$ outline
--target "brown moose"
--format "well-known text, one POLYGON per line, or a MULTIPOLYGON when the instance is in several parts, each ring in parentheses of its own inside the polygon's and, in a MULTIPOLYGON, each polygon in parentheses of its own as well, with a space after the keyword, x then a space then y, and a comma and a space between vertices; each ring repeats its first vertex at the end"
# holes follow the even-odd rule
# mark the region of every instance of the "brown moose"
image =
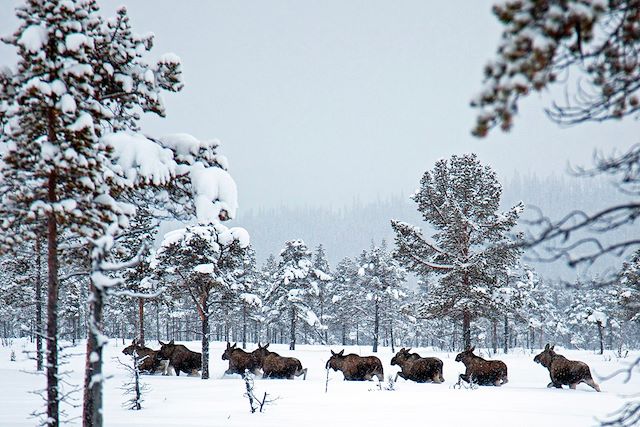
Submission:
POLYGON ((202 369, 202 362, 201 353, 195 352, 180 344, 176 345, 172 339, 169 343, 164 343, 159 341, 161 347, 158 353, 158 357, 163 360, 169 360, 169 364, 174 367, 175 372, 178 377, 181 371, 188 374, 197 374, 198 370, 202 369))
POLYGON ((406 380, 410 380, 421 383, 428 382, 440 383, 444 382, 443 373, 443 363, 440 359, 432 357, 422 358, 418 353, 410 353, 410 349, 401 348, 391 360, 391 365, 399 365, 402 371, 397 373, 394 382, 399 376, 406 380))
POLYGON ((377 357, 373 356, 362 357, 355 354, 349 354, 344 357, 344 349, 337 353, 331 351, 332 356, 326 363, 326 369, 332 368, 334 371, 341 370, 344 376, 344 380, 353 381, 357 381, 372 380, 373 376, 377 377, 379 381, 383 381, 384 377, 382 363, 377 357))
POLYGON ((256 375, 260 369, 260 364, 256 357, 253 353, 249 353, 239 348, 236 348, 237 342, 231 345, 228 341, 226 349, 222 355, 222 360, 229 360, 229 368, 224 373, 228 375, 233 374, 244 374, 246 369, 256 375))
POLYGON ((554 346, 547 344, 542 352, 534 357, 534 362, 538 363, 547 368, 549 372, 551 381, 546 387, 550 387, 562 388, 563 385, 569 385, 571 389, 575 389, 578 384, 582 382, 590 386, 598 392, 601 391, 599 386, 593 379, 588 365, 585 362, 568 360, 563 356, 554 352, 554 346))
POLYGON ((289 357, 284 357, 274 352, 268 351, 269 344, 262 346, 258 342, 258 348, 251 353, 256 359, 263 372, 263 378, 284 379, 288 379, 292 380, 297 376, 303 375, 303 380, 306 380, 307 368, 303 368, 301 363, 297 358, 289 357))
POLYGON ((504 362, 497 360, 486 360, 472 353, 476 347, 472 347, 456 355, 455 362, 462 362, 466 368, 465 374, 460 374, 459 379, 469 383, 481 385, 489 385, 500 386, 508 383, 507 371, 507 367, 504 362))
POLYGON ((122 354, 133 356, 135 350, 138 360, 138 367, 140 372, 149 373, 154 374, 152 373, 161 372, 166 373, 165 368, 167 364, 162 361, 158 356, 158 351, 152 349, 144 346, 140 345, 136 338, 134 339, 131 344, 123 349, 122 354))

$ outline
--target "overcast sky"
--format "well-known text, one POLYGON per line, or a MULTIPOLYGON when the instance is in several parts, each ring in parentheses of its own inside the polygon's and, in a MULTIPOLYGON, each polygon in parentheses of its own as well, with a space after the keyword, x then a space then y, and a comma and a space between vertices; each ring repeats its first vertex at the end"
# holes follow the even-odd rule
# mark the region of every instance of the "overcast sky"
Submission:
MULTIPOLYGON (((127 5, 135 32, 154 32, 157 37, 152 59, 165 52, 174 52, 182 58, 186 86, 180 94, 166 96, 167 118, 144 118, 144 132, 151 134, 186 132, 201 138, 219 138, 239 187, 241 211, 249 209, 307 205, 342 206, 357 198, 362 201, 414 191, 423 172, 441 157, 472 151, 506 178, 516 171, 545 175, 565 172, 569 159, 575 164, 588 164, 595 146, 609 150, 636 142, 632 124, 584 125, 564 130, 548 121, 541 110, 545 100, 536 95, 523 104, 513 132, 505 135, 497 132, 483 141, 470 136, 474 113, 468 106, 469 100, 481 87, 482 67, 496 49, 500 29, 490 10, 492 0, 408 1, 340 0, 318 1, 252 1, 98 0, 105 14, 113 14, 117 5, 127 5)), ((0 33, 12 32, 16 24, 10 6, 15 0, 1 0, 0 33)), ((0 65, 14 63, 11 51, 0 46, 0 65)))

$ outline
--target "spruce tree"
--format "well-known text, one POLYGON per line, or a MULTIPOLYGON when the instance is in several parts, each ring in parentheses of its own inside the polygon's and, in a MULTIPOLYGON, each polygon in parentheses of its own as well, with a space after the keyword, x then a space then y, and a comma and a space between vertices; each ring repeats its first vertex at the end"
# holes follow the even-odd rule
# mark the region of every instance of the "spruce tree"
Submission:
POLYGON ((280 253, 280 259, 274 276, 265 297, 273 317, 282 321, 288 321, 289 331, 289 350, 295 350, 298 320, 302 320, 313 327, 319 326, 320 322, 312 307, 312 299, 317 297, 319 293, 315 272, 313 268, 312 254, 302 240, 293 240, 285 242, 284 247, 280 253))

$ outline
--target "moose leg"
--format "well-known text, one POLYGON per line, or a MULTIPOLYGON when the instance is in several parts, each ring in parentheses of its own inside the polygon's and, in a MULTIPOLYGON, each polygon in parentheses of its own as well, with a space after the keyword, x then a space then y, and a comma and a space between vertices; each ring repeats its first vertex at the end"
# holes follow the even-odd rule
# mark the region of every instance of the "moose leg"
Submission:
POLYGON ((397 381, 398 377, 403 378, 405 380, 407 380, 406 376, 401 372, 401 371, 397 373, 395 377, 394 382, 397 381))
POLYGON ((594 389, 598 392, 601 392, 601 390, 598 384, 591 378, 583 380, 584 383, 588 385, 594 389))
POLYGON ((573 383, 569 385, 570 387, 570 389, 575 390, 577 386, 578 383, 573 383))
POLYGON ((306 380, 307 370, 309 368, 304 368, 302 369, 296 373, 296 377, 297 376, 303 375, 303 380, 306 380))
POLYGON ((464 374, 460 374, 459 376, 459 380, 462 380, 468 383, 472 382, 469 376, 470 375, 464 374))

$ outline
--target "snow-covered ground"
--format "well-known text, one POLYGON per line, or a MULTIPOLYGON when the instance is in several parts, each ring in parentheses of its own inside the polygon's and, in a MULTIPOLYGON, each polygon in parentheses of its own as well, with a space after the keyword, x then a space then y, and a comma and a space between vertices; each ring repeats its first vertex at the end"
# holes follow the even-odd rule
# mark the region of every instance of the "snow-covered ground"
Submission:
MULTIPOLYGON (((596 417, 603 417, 620 407, 624 401, 621 395, 640 391, 640 375, 636 374, 627 385, 619 378, 601 382, 603 393, 597 393, 582 383, 577 390, 546 389, 549 378, 546 370, 532 361, 534 354, 521 350, 498 357, 507 363, 510 383, 502 387, 483 387, 473 390, 452 388, 464 366, 454 361, 455 354, 416 349, 423 356, 439 356, 444 362, 445 384, 417 384, 399 379, 393 391, 379 390, 376 382, 343 382, 341 372, 330 372, 328 390, 325 394, 325 362, 330 357, 329 346, 299 346, 299 350, 290 353, 285 345, 271 345, 270 349, 285 355, 298 357, 309 370, 307 380, 256 380, 256 394, 260 396, 267 392, 270 398, 278 398, 262 413, 250 414, 248 400, 243 397, 245 386, 239 375, 222 377, 228 363, 220 359, 225 343, 213 342, 211 348, 211 379, 204 381, 197 377, 173 376, 144 376, 143 380, 149 387, 141 411, 130 411, 122 408, 123 397, 121 387, 128 375, 112 358, 119 357, 124 360, 122 341, 113 340, 106 351, 106 373, 110 375, 105 388, 105 426, 247 426, 256 423, 262 427, 300 425, 356 426, 361 425, 451 425, 534 426, 545 425, 584 426, 597 424, 596 417)), ((24 372, 34 370, 34 363, 22 351, 33 347, 26 340, 13 340, 11 347, 0 347, 0 426, 32 426, 37 423, 28 414, 42 406, 40 398, 30 392, 44 387, 44 377, 24 372), (16 352, 17 362, 9 361, 12 347, 16 352)), ((623 367, 637 356, 638 351, 619 361, 610 351, 603 356, 586 351, 562 351, 568 358, 583 360, 589 364, 596 379, 623 367)), ((71 370, 70 382, 81 385, 83 365, 83 344, 65 351, 74 354, 65 369, 71 370)), ((378 355, 383 362, 386 378, 399 370, 389 365, 392 355, 390 348, 382 348, 378 355)), ((347 347, 346 352, 371 355, 370 347, 347 347)), ((199 342, 184 343, 191 349, 199 351, 199 342)), ((78 416, 81 408, 69 408, 70 416, 78 416)))

